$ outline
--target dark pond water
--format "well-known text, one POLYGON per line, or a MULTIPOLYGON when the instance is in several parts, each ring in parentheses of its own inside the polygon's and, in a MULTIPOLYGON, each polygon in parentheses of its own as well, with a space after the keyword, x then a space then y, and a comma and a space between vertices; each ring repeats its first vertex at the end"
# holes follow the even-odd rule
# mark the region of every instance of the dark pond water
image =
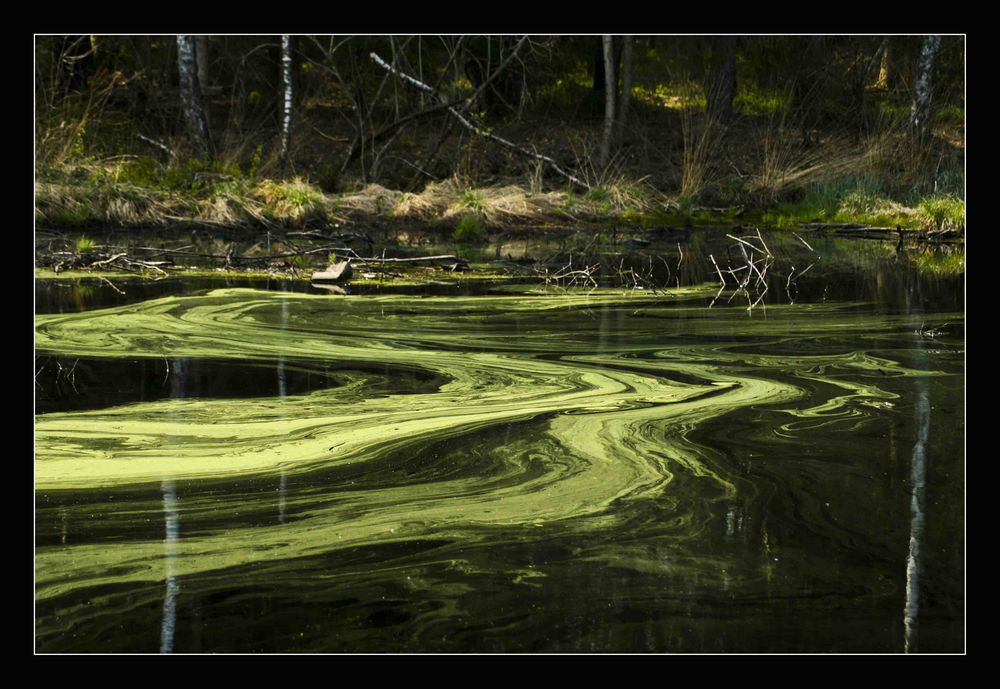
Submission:
POLYGON ((572 265, 606 264, 599 285, 442 279, 443 284, 400 288, 355 284, 349 296, 329 295, 302 282, 210 279, 149 282, 39 279, 36 284, 35 478, 36 482, 36 650, 43 652, 962 652, 965 647, 965 393, 964 278, 953 254, 881 243, 764 235, 773 260, 747 293, 732 290, 743 256, 725 233, 704 233, 634 251, 625 261, 592 247, 572 265), (722 293, 713 261, 735 271, 722 293))

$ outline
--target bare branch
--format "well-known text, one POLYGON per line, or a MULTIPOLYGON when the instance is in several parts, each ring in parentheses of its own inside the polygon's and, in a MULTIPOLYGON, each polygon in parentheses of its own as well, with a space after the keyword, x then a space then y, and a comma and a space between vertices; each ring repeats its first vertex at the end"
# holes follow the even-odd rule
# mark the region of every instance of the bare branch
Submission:
MULTIPOLYGON (((468 120, 452 105, 447 105, 443 107, 457 119, 466 128, 480 136, 487 138, 524 155, 547 163, 555 171, 575 184, 585 189, 590 189, 590 185, 562 169, 554 159, 528 150, 479 127, 468 120)), ((432 94, 443 101, 440 95, 429 86, 409 75, 405 74, 386 62, 375 53, 371 53, 370 57, 380 66, 415 87, 432 94)), ((500 72, 498 70, 491 76, 495 76, 500 72)), ((488 81, 481 86, 487 85, 488 81)), ((523 41, 517 45, 522 45, 523 41)))

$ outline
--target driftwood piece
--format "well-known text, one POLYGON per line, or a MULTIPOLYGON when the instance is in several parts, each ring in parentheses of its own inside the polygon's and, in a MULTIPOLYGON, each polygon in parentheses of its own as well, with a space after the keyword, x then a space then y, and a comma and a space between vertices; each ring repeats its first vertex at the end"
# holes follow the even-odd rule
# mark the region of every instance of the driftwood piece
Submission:
POLYGON ((864 224, 854 223, 799 223, 800 227, 805 229, 816 230, 841 229, 845 229, 849 230, 854 229, 864 229, 870 227, 864 224))
POLYGON ((352 260, 356 263, 418 263, 422 262, 439 263, 457 263, 466 265, 470 262, 466 259, 451 255, 437 255, 435 256, 412 257, 406 258, 385 258, 381 257, 363 258, 359 257, 352 260))
POLYGON ((353 269, 349 261, 342 261, 331 265, 324 271, 318 271, 313 273, 311 277, 312 281, 347 282, 353 275, 353 269))

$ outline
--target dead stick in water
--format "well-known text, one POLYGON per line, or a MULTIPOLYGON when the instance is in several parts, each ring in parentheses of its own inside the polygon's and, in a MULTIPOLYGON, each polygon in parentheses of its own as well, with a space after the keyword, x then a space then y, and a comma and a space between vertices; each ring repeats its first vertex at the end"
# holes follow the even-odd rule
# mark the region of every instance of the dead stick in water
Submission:
POLYGON ((725 286, 725 281, 721 271, 712 254, 710 254, 710 258, 713 264, 716 269, 721 281, 723 286, 725 286))
POLYGON ((99 275, 99 279, 103 281, 109 285, 116 292, 121 295, 125 295, 126 293, 113 284, 110 280, 99 275))
POLYGON ((791 233, 804 244, 808 249, 814 253, 816 253, 814 249, 800 236, 797 233, 793 232, 791 233))
POLYGON ((726 236, 749 247, 755 251, 763 253, 770 253, 761 250, 761 248, 754 245, 744 240, 729 234, 726 235, 726 236))
POLYGON ((763 239, 760 231, 759 228, 756 228, 758 239, 760 240, 761 244, 764 248, 765 251, 770 257, 771 253, 763 239))

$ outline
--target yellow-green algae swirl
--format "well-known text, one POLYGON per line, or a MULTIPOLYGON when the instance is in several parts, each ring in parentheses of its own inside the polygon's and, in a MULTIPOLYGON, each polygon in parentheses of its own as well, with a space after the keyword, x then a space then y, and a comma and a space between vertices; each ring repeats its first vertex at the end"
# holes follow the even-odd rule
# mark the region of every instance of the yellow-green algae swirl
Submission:
MULTIPOLYGON (((778 441, 834 423, 855 430, 879 414, 878 406, 899 397, 878 384, 901 376, 928 375, 867 351, 824 345, 811 354, 808 339, 863 333, 873 351, 912 329, 913 318, 875 313, 851 304, 772 307, 750 319, 744 308, 706 308, 689 301, 713 292, 708 287, 675 294, 671 299, 611 291, 456 298, 392 296, 345 298, 226 288, 198 296, 169 297, 100 311, 36 317, 36 348, 63 356, 295 360, 421 368, 447 380, 434 392, 367 395, 368 374, 357 373, 347 385, 295 397, 240 400, 179 398, 80 412, 44 414, 36 418, 35 482, 38 492, 118 490, 167 481, 219 482, 310 475, 316 472, 403 463, 426 447, 461 447, 464 438, 489 437, 519 423, 528 433, 491 446, 488 457, 468 446, 469 471, 460 465, 438 468, 422 481, 394 481, 373 469, 376 480, 287 496, 283 505, 296 519, 259 528, 239 523, 240 505, 232 500, 181 507, 182 538, 165 551, 162 538, 41 546, 35 555, 38 600, 67 595, 77 589, 132 582, 158 582, 178 577, 315 555, 359 546, 432 538, 459 541, 481 528, 531 529, 563 522, 592 532, 619 527, 625 502, 650 501, 673 507, 672 532, 676 539, 692 539, 706 526, 707 512, 671 495, 682 482, 694 482, 702 502, 736 500, 740 478, 714 452, 687 438, 701 424, 735 410, 763 406, 788 419, 767 431, 778 441), (184 533, 184 527, 209 513, 234 516, 232 524, 184 533)), ((623 543, 580 555, 643 571, 658 564, 643 561, 644 549, 623 543)), ((516 577, 529 582, 541 574, 527 570, 516 577)))

